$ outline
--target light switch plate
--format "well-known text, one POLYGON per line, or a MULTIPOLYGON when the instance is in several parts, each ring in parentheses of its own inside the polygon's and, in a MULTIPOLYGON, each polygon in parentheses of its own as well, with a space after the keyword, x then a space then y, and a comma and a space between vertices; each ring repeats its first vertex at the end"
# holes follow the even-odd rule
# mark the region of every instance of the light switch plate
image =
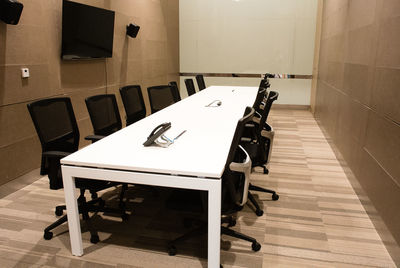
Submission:
POLYGON ((30 77, 29 70, 28 68, 21 68, 22 78, 26 78, 30 77))

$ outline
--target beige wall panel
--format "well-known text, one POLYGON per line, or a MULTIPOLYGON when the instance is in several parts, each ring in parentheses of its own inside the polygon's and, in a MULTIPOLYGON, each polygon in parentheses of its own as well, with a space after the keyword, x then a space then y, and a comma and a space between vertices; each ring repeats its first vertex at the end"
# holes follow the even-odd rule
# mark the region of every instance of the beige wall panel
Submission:
POLYGON ((400 106, 399 102, 400 98, 400 92, 399 88, 400 82, 400 70, 398 69, 377 68, 375 75, 375 84, 373 88, 372 97, 372 105, 378 112, 383 114, 400 125, 400 106))
POLYGON ((84 101, 86 97, 98 94, 109 93, 116 94, 121 115, 125 116, 118 89, 128 84, 138 84, 142 86, 147 106, 148 103, 146 90, 147 86, 167 83, 172 80, 177 80, 179 69, 179 0, 148 1, 144 0, 81 0, 76 2, 116 11, 114 35, 113 57, 107 59, 67 61, 61 60, 62 0, 20 0, 25 5, 19 25, 7 25, 0 22, 0 126, 1 148, 0 163, 7 154, 4 148, 16 148, 16 154, 12 161, 20 163, 19 167, 15 164, 11 170, 3 169, 0 175, 0 184, 37 167, 40 161, 40 151, 34 142, 25 143, 27 149, 21 149, 21 142, 36 136, 25 105, 29 102, 43 98, 65 95, 71 97, 81 134, 81 147, 90 143, 82 139, 93 132, 84 101), (142 26, 136 39, 126 37, 126 26, 129 22, 142 26), (33 151, 35 162, 24 161, 16 159, 23 151, 29 149, 33 151), (27 79, 21 79, 21 67, 29 67, 31 76, 27 79))
POLYGON ((36 168, 40 167, 41 155, 41 149, 39 140, 36 136, 32 136, 18 142, 5 147, 0 148, 0 184, 3 184, 36 168))
POLYGON ((389 19, 382 22, 380 29, 379 39, 379 43, 377 55, 377 66, 381 67, 385 67, 398 68, 400 67, 400 49, 399 51, 400 43, 400 37, 399 33, 400 25, 400 17, 394 17, 396 18, 389 19))
POLYGON ((25 102, 30 100, 42 98, 49 95, 52 95, 53 91, 49 86, 49 75, 48 64, 42 65, 18 65, 0 66, 0 77, 5 78, 0 81, 0 105, 6 105, 14 103, 25 102), (29 78, 21 78, 21 67, 25 67, 29 68, 30 76, 29 78))
POLYGON ((347 22, 349 30, 360 28, 365 26, 373 24, 376 19, 375 17, 376 13, 377 5, 377 0, 352 0, 348 2, 348 22, 347 22))
POLYGON ((376 38, 373 25, 363 27, 349 31, 348 35, 347 44, 346 62, 357 64, 369 64, 371 60, 371 56, 372 57, 376 56, 373 52, 373 43, 376 38))
POLYGON ((36 135, 35 129, 30 116, 27 109, 27 103, 23 103, 19 104, 6 106, 0 106, 0 147, 10 146, 11 144, 20 142, 22 140, 27 137, 36 135))
POLYGON ((327 82, 336 88, 342 88, 343 84, 344 74, 344 66, 343 62, 329 61, 327 65, 328 65, 327 72, 327 82))
POLYGON ((80 90, 83 88, 91 89, 105 86, 106 82, 105 71, 105 59, 97 59, 93 60, 73 61, 62 61, 60 72, 61 72, 61 85, 63 89, 67 92, 73 91, 77 89, 80 90))
POLYGON ((343 89, 350 97, 363 103, 368 105, 370 103, 370 99, 373 82, 374 74, 375 69, 366 65, 346 63, 344 69, 344 76, 343 89))
POLYGON ((397 0, 387 0, 383 1, 383 4, 381 17, 384 19, 389 18, 396 17, 400 16, 400 2, 397 0))
POLYGON ((400 226, 400 213, 394 213, 394 211, 398 210, 398 205, 400 202, 400 196, 398 190, 398 186, 388 174, 384 171, 370 154, 365 151, 360 151, 359 160, 357 164, 358 168, 358 177, 363 177, 362 187, 366 192, 386 224, 391 231, 394 237, 398 242, 400 239, 400 229, 397 227, 400 226))
MULTIPOLYGON (((400 115, 399 105, 400 101, 400 75, 399 71, 400 63, 400 6, 399 1, 391 0, 357 0, 347 1, 325 0, 324 5, 324 10, 322 22, 322 35, 319 68, 319 77, 316 96, 316 117, 338 148, 347 163, 370 198, 398 243, 400 242, 400 213, 398 209, 400 190, 400 127, 399 123, 400 115)), ((387 233, 379 225, 377 229, 383 237, 387 237, 387 233)))
POLYGON ((380 165, 397 181, 398 185, 400 185, 400 153, 400 127, 396 124, 377 114, 373 112, 371 112, 369 117, 368 126, 366 133, 365 149, 369 152, 380 165))

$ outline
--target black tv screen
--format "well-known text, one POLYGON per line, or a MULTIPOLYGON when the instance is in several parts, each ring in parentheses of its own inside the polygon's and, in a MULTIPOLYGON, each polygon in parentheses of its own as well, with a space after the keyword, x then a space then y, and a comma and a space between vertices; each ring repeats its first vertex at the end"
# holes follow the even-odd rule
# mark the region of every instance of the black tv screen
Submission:
POLYGON ((114 24, 115 12, 108 10, 90 6, 69 1, 63 0, 62 29, 62 59, 78 59, 101 58, 112 57, 113 44, 114 24))

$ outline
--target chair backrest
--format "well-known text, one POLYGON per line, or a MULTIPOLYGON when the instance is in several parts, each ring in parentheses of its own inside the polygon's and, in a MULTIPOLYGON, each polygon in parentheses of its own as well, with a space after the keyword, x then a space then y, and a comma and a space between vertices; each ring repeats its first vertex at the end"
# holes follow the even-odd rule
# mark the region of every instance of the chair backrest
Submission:
POLYGON ((175 99, 173 91, 173 87, 168 85, 159 85, 161 86, 156 86, 148 87, 147 89, 151 108, 151 112, 154 113, 161 110, 166 107, 176 102, 175 99))
POLYGON ((122 124, 116 98, 114 94, 100 94, 102 95, 97 95, 86 98, 85 101, 87 107, 94 131, 94 135, 101 135, 106 136, 111 134, 121 129, 122 128, 122 124))
POLYGON ((146 109, 141 89, 140 85, 131 85, 120 88, 120 92, 123 104, 125 109, 126 115, 126 124, 127 126, 136 122, 142 119, 146 116, 146 109))
POLYGON ((274 134, 273 130, 267 122, 267 120, 272 104, 279 97, 279 93, 274 91, 270 91, 263 109, 260 121, 256 132, 257 138, 257 161, 261 163, 268 163, 271 156, 273 141, 274 134), (263 134, 264 130, 267 132, 263 134))
POLYGON ((229 164, 234 161, 235 155, 240 143, 243 131, 245 124, 249 122, 252 118, 253 117, 255 112, 254 108, 248 107, 246 107, 243 117, 238 121, 233 138, 226 162, 225 169, 229 169, 229 164))
POLYGON ((253 107, 255 110, 257 112, 261 114, 261 110, 260 106, 266 95, 268 89, 260 87, 256 97, 255 101, 253 105, 253 107))
MULTIPOLYGON (((52 151, 75 152, 78 148, 80 135, 70 98, 64 97, 60 98, 54 98, 35 101, 27 105, 30 114, 42 147, 42 152, 52 151)), ((48 161, 42 155, 41 172, 42 175, 48 174, 48 161)))
POLYGON ((172 86, 172 91, 175 103, 176 102, 177 102, 181 100, 181 99, 178 86, 177 83, 178 82, 172 81, 167 85, 172 86))
POLYGON ((257 135, 261 135, 261 132, 264 128, 266 124, 267 119, 272 105, 274 101, 278 99, 279 93, 275 91, 270 91, 267 98, 264 108, 262 112, 257 135))
POLYGON ((189 96, 190 96, 196 93, 194 84, 193 80, 189 78, 190 79, 185 79, 184 81, 187 89, 188 95, 189 96))
POLYGON ((206 88, 206 87, 203 75, 196 75, 196 79, 198 86, 199 90, 202 90, 206 88))
POLYGON ((263 88, 267 89, 271 87, 270 86, 269 79, 267 78, 265 78, 261 80, 260 83, 259 87, 260 89, 263 88))
POLYGON ((245 174, 236 172, 229 169, 229 165, 233 162, 242 162, 246 157, 242 150, 238 150, 243 131, 245 124, 249 122, 254 115, 255 111, 252 107, 247 107, 245 110, 244 116, 238 121, 233 138, 227 159, 224 172, 222 178, 222 211, 223 213, 231 210, 235 208, 237 204, 241 202, 244 193, 241 184, 243 184, 245 179, 245 174))

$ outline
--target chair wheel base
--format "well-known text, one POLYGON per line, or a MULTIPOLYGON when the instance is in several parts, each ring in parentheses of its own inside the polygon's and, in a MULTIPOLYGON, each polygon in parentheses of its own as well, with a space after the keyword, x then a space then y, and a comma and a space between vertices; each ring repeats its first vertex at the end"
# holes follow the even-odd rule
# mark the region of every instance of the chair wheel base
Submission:
POLYGON ((262 216, 264 212, 262 211, 264 210, 258 209, 257 209, 255 213, 256 213, 257 216, 262 216))
POLYGON ((171 245, 168 247, 168 252, 169 256, 175 256, 177 253, 177 248, 175 246, 171 245))
POLYGON ((56 207, 55 211, 55 215, 58 216, 62 216, 63 214, 63 209, 56 207))
POLYGON ((53 236, 53 233, 51 232, 44 232, 44 236, 43 236, 45 240, 51 240, 53 236))
POLYGON ((236 223, 237 223, 235 219, 231 219, 228 224, 228 227, 232 227, 236 225, 236 223))
POLYGON ((264 166, 263 167, 263 173, 265 174, 269 174, 269 170, 264 166))
POLYGON ((275 201, 277 201, 279 199, 279 195, 275 193, 272 195, 272 200, 275 201))
POLYGON ((261 249, 261 245, 257 242, 253 242, 252 245, 252 250, 256 252, 260 250, 261 249))
POLYGON ((91 235, 90 242, 93 244, 97 244, 100 240, 99 241, 99 236, 97 235, 91 235))
POLYGON ((121 216, 122 220, 124 221, 128 221, 129 219, 129 215, 127 213, 123 213, 121 216))

